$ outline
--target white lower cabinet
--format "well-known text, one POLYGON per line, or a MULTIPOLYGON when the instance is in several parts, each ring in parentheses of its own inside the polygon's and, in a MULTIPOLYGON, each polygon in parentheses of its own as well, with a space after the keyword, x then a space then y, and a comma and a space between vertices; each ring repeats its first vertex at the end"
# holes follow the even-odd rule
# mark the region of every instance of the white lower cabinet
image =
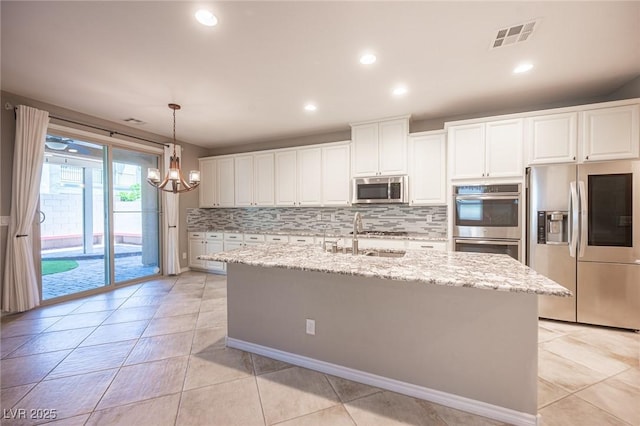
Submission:
MULTIPOLYGON (((205 246, 205 254, 212 254, 220 252, 224 250, 223 243, 223 233, 206 233, 205 246)), ((210 271, 217 272, 226 272, 226 265, 224 262, 212 261, 206 261, 205 268, 210 271)))
POLYGON ((189 235, 189 267, 201 268, 205 268, 205 261, 197 258, 205 253, 205 233, 198 233, 190 232, 189 235))
POLYGON ((289 236, 289 242, 293 244, 307 245, 311 245, 315 244, 316 238, 312 236, 295 236, 291 235, 293 236, 289 236))
POLYGON ((265 242, 270 243, 289 243, 289 239, 290 237, 286 235, 265 235, 265 242))
POLYGON ((244 242, 245 246, 264 244, 266 240, 265 235, 261 234, 244 234, 244 242))
POLYGON ((244 247, 243 234, 241 233, 228 233, 224 232, 224 249, 225 251, 244 247))
POLYGON ((408 240, 407 243, 407 249, 424 250, 434 250, 447 251, 447 247, 448 243, 445 241, 428 241, 412 240, 408 240))
POLYGON ((202 260, 197 258, 200 255, 211 254, 223 251, 223 238, 222 233, 212 232, 205 233, 191 232, 189 235, 189 267, 194 268, 201 269, 213 272, 223 272, 227 269, 223 262, 209 261, 202 260))
MULTIPOLYGON (((447 251, 447 242, 441 241, 415 240, 393 239, 367 238, 359 238, 359 244, 358 242, 359 249, 374 249, 372 248, 395 250, 402 250, 406 249, 415 250, 436 250, 447 251)), ((351 238, 346 238, 344 243, 348 246, 351 246, 351 238)))

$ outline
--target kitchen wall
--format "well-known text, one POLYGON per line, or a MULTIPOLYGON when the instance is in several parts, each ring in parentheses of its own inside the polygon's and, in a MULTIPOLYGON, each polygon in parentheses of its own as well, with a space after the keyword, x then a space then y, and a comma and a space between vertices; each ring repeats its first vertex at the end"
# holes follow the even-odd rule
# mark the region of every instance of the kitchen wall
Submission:
POLYGON ((356 212, 361 212, 364 230, 377 231, 401 231, 421 233, 433 238, 447 238, 447 206, 423 206, 415 207, 403 205, 372 205, 370 206, 335 207, 233 208, 201 209, 187 209, 187 226, 189 231, 213 231, 280 232, 322 233, 326 227, 327 232, 347 234, 353 230, 353 219, 356 212))
MULTIPOLYGON (((0 216, 9 216, 11 202, 13 159, 15 132, 15 118, 13 109, 7 110, 3 107, 7 103, 16 106, 21 104, 48 111, 53 115, 88 124, 160 142, 171 142, 166 137, 139 130, 117 123, 112 122, 18 95, 5 92, 0 92, 0 118, 1 128, 0 151, 0 216)), ((206 149, 179 141, 183 148, 181 159, 181 165, 185 170, 198 169, 198 157, 206 156, 206 149)), ((180 195, 180 224, 186 223, 187 209, 198 206, 198 190, 180 195)), ((8 226, 0 226, 0 281, 3 279, 8 226)), ((186 227, 181 225, 179 238, 180 252, 187 252, 188 240, 186 227)), ((109 135, 107 133, 52 119, 51 122, 69 127, 109 135)), ((181 267, 187 267, 187 260, 181 260, 181 267)), ((122 135, 117 137, 126 140, 122 135)), ((133 140, 138 144, 143 142, 133 140)))

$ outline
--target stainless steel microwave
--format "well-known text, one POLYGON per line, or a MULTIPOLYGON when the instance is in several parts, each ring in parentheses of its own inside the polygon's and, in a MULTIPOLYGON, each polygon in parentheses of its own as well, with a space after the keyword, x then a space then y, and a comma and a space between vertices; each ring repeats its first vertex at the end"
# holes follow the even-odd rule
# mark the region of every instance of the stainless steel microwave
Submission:
POLYGON ((408 178, 405 174, 401 176, 383 176, 354 178, 352 186, 352 204, 400 203, 408 203, 408 178))

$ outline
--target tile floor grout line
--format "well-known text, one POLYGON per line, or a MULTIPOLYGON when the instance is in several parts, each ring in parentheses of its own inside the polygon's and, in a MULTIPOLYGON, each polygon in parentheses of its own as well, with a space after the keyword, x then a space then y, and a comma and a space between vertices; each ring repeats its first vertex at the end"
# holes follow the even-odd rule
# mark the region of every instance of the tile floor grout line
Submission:
POLYGON ((258 400, 259 400, 262 417, 263 423, 266 426, 267 424, 265 411, 264 413, 264 405, 262 400, 262 396, 259 385, 258 384, 258 375, 254 373, 256 373, 254 360, 252 354, 249 356, 251 356, 254 372, 253 379, 254 377, 254 384, 255 384, 258 396, 258 400))

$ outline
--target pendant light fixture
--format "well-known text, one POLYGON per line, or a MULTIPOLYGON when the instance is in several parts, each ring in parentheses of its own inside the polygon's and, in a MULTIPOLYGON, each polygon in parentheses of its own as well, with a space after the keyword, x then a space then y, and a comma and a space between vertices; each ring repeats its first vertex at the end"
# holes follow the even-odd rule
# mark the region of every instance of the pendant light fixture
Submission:
POLYGON ((177 110, 181 109, 181 105, 171 103, 167 106, 173 110, 173 153, 170 159, 169 169, 164 180, 160 181, 160 172, 158 168, 148 168, 147 181, 153 186, 159 189, 167 192, 178 193, 187 192, 196 188, 200 183, 200 172, 196 170, 189 171, 189 182, 185 181, 180 168, 180 160, 176 153, 175 118, 177 110))

